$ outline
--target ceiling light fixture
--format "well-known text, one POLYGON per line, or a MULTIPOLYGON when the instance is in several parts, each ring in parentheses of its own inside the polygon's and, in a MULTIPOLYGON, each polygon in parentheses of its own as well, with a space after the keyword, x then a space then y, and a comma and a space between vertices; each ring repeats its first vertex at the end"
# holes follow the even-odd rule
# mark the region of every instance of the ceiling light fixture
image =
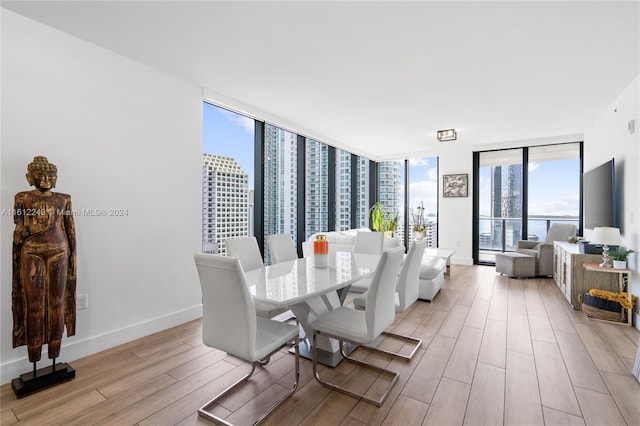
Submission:
POLYGON ((456 129, 448 129, 446 130, 441 130, 437 131, 437 137, 440 142, 450 141, 458 139, 457 138, 457 134, 455 130, 456 129))

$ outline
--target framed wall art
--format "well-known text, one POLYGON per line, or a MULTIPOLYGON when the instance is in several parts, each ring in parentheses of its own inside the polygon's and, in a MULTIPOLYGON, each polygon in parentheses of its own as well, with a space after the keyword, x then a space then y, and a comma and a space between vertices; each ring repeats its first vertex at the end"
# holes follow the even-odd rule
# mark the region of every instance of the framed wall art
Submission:
POLYGON ((443 197, 468 197, 468 174, 450 174, 448 175, 443 175, 443 197))

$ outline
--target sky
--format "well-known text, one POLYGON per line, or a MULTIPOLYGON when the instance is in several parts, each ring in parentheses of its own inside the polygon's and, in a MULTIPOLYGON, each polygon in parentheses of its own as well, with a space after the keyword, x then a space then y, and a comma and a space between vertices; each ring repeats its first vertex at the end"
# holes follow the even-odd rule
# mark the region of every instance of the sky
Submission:
POLYGON ((207 103, 203 103, 203 152, 231 157, 235 159, 249 176, 249 189, 253 189, 254 183, 253 175, 254 159, 254 120, 207 103))
MULTIPOLYGON (((529 181, 529 200, 528 207, 530 216, 544 215, 565 216, 572 216, 577 217, 579 213, 579 202, 580 180, 579 158, 550 161, 538 163, 529 163, 528 177, 529 181)), ((480 182, 481 194, 490 194, 491 180, 490 167, 482 167, 480 174, 480 182)), ((490 203, 490 197, 481 196, 480 205, 480 216, 491 216, 490 203)))

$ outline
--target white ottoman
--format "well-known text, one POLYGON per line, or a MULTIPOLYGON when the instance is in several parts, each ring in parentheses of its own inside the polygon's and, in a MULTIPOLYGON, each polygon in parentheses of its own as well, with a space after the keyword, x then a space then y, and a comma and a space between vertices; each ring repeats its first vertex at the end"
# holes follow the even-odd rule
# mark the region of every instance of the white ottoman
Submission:
POLYGON ((419 299, 431 301, 442 287, 444 283, 444 272, 446 268, 446 262, 444 259, 437 257, 430 257, 428 258, 423 258, 420 268, 419 279, 419 299))

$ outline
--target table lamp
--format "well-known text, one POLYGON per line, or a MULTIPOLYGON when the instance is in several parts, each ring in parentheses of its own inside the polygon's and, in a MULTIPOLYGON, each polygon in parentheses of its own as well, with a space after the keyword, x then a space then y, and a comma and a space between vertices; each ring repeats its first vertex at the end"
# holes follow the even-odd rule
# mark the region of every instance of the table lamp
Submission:
POLYGON ((602 267, 612 267, 611 261, 609 258, 609 245, 614 245, 619 246, 621 242, 620 232, 619 228, 611 227, 595 227, 591 237, 591 244, 603 244, 603 262, 599 265, 602 267))

